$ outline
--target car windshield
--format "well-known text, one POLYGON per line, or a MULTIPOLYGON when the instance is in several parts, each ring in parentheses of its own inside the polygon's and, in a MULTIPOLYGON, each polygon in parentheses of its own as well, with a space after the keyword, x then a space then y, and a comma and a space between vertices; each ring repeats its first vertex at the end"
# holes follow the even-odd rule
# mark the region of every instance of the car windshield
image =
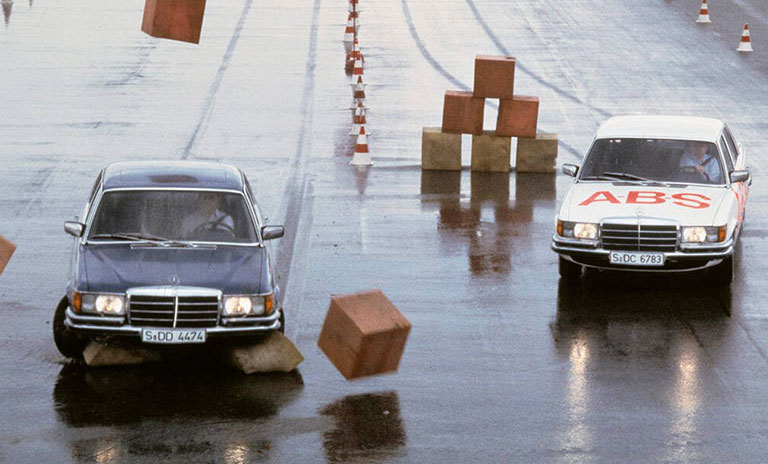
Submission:
POLYGON ((712 184, 723 184, 723 172, 719 154, 714 143, 708 142, 661 139, 597 139, 584 161, 579 178, 583 180, 616 180, 634 182, 670 182, 712 184))
POLYGON ((252 243, 257 241, 255 230, 243 196, 239 194, 218 191, 127 190, 104 193, 96 211, 88 236, 89 240, 126 240, 223 242, 252 243))

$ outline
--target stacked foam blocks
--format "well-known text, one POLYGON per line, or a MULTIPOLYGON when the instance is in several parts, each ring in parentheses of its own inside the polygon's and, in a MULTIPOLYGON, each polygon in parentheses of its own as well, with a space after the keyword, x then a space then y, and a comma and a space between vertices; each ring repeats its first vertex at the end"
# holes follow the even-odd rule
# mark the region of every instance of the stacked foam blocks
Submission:
POLYGON ((475 62, 473 92, 449 90, 445 92, 442 124, 442 128, 424 127, 422 134, 422 168, 426 170, 461 170, 461 134, 472 134, 471 171, 506 172, 510 171, 511 149, 511 137, 517 137, 516 172, 537 172, 554 173, 557 153, 557 135, 537 131, 539 100, 536 96, 518 95, 514 94, 514 77, 516 58, 507 56, 476 55, 475 62), (484 130, 484 105, 487 98, 498 99, 499 107, 495 130, 491 131, 484 130))

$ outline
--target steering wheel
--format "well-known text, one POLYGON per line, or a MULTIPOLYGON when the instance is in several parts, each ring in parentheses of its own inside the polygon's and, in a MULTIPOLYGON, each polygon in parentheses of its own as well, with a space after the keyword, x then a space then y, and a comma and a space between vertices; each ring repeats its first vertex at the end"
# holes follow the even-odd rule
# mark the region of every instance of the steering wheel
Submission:
POLYGON ((199 225, 193 229, 191 235, 194 236, 200 235, 206 231, 223 231, 232 237, 228 238, 235 238, 236 234, 233 227, 223 222, 223 221, 230 216, 223 216, 214 221, 208 221, 203 223, 199 225))
POLYGON ((695 175, 703 176, 708 183, 711 179, 705 170, 700 173, 696 170, 696 166, 688 166, 681 166, 676 169, 672 174, 675 175, 680 173, 691 174, 697 174, 695 175))

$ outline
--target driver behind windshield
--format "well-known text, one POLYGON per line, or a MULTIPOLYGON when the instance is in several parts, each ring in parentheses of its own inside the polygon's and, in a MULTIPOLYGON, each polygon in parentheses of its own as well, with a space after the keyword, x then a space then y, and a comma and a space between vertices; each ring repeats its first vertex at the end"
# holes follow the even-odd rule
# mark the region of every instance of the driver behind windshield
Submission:
POLYGON ((198 207, 182 220, 180 233, 183 238, 191 240, 200 239, 200 235, 212 230, 223 230, 234 231, 234 223, 231 215, 220 209, 222 201, 222 195, 214 192, 203 192, 199 194, 198 207))
POLYGON ((693 167, 696 173, 704 180, 709 182, 718 184, 722 182, 722 176, 720 166, 716 155, 706 153, 712 144, 706 142, 690 141, 686 143, 685 153, 681 156, 679 164, 680 168, 689 167, 693 167))

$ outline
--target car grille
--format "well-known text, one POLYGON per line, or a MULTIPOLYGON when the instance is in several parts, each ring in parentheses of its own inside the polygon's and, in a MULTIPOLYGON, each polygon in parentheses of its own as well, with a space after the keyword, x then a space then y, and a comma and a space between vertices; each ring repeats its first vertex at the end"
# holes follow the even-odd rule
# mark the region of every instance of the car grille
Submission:
POLYGON ((603 248, 609 250, 643 251, 658 252, 666 252, 675 251, 677 246, 677 227, 674 225, 649 225, 627 224, 601 224, 601 238, 603 248))
POLYGON ((218 319, 218 298, 214 296, 164 296, 132 295, 129 300, 129 314, 131 325, 139 327, 196 328, 204 328, 216 326, 218 319))

